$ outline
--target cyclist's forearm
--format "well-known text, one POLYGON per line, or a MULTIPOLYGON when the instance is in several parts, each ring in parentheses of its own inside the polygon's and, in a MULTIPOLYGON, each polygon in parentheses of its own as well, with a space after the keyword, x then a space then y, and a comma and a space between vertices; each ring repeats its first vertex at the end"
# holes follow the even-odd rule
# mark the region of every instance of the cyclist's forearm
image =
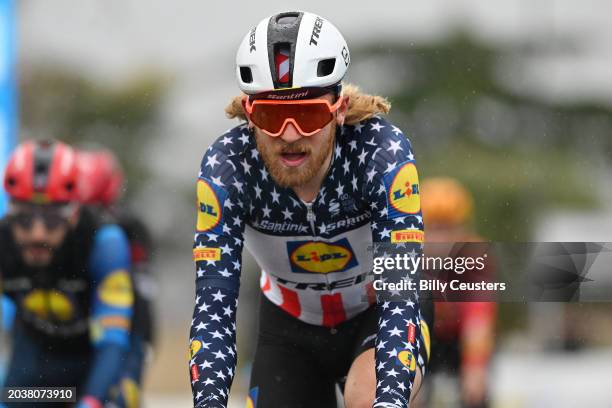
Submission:
POLYGON ((378 305, 379 309, 380 323, 377 336, 375 356, 376 360, 376 375, 377 379, 376 398, 376 403, 392 403, 399 407, 407 407, 416 373, 420 333, 419 316, 419 307, 418 302, 410 301, 397 301, 395 302, 383 302, 378 305))
POLYGON ((235 320, 237 304, 237 293, 229 288, 214 286, 205 286, 198 289, 197 294, 190 334, 190 349, 191 357, 189 366, 194 406, 201 407, 226 407, 237 361, 236 348, 236 329, 235 320))
POLYGON ((97 347, 94 352, 93 363, 85 388, 85 395, 92 397, 102 402, 116 379, 119 372, 125 361, 125 356, 126 350, 125 346, 113 343, 107 343, 97 347))

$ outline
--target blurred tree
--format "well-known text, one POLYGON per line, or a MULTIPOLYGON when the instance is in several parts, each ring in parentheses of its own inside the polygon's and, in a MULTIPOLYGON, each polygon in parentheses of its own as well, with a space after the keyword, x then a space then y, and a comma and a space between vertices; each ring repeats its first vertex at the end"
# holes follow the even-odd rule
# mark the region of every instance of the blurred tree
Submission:
POLYGON ((476 201, 476 228, 489 239, 503 241, 529 241, 537 215, 554 205, 583 208, 595 205, 598 199, 593 182, 593 162, 597 159, 612 159, 612 108, 596 103, 565 103, 547 101, 542 97, 516 91, 525 79, 519 74, 529 55, 559 45, 536 43, 511 47, 495 47, 481 44, 464 33, 458 33, 434 44, 418 45, 405 43, 363 47, 355 51, 353 61, 376 61, 377 66, 390 67, 388 75, 378 75, 390 83, 382 88, 390 90, 389 97, 393 103, 392 118, 413 140, 420 161, 421 177, 452 174, 473 190, 476 201))
MULTIPOLYGON (((153 74, 145 74, 119 86, 106 86, 91 81, 82 76, 61 69, 46 67, 21 73, 20 93, 21 137, 55 138, 71 143, 94 146, 104 146, 113 150, 118 156, 126 173, 126 179, 136 181, 140 184, 146 181, 148 172, 145 147, 158 135, 156 131, 160 104, 167 83, 161 76, 153 74)), ((133 189, 127 188, 128 195, 133 189)))

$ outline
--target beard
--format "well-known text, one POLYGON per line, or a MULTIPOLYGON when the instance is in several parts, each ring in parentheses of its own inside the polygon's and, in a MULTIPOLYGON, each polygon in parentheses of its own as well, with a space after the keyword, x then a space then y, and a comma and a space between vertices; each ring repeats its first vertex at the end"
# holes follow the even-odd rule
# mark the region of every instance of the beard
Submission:
POLYGON ((321 149, 314 149, 303 138, 293 143, 287 143, 279 138, 266 142, 261 139, 267 136, 255 131, 257 148, 271 176, 278 185, 285 188, 294 187, 298 187, 305 184, 314 178, 320 170, 331 153, 335 139, 336 127, 332 124, 328 137, 324 140, 321 149), (306 158, 303 164, 293 167, 284 165, 280 157, 284 154, 305 154, 306 158))
POLYGON ((44 242, 28 242, 26 243, 22 243, 17 245, 21 253, 24 263, 29 266, 35 268, 43 268, 49 265, 53 259, 58 249, 44 242))

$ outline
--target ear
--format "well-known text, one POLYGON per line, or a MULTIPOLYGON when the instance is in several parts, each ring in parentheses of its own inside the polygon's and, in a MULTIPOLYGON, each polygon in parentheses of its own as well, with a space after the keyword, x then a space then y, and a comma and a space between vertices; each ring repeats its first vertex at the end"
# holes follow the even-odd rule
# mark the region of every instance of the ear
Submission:
POLYGON ((248 123, 248 128, 251 129, 254 127, 254 124, 251 122, 249 113, 248 112, 246 105, 247 105, 248 97, 249 96, 244 95, 241 100, 241 103, 243 111, 248 123))
POLYGON ((349 96, 341 96, 342 100, 341 104, 337 111, 336 120, 338 125, 340 126, 344 125, 345 120, 348 112, 349 100, 349 96))

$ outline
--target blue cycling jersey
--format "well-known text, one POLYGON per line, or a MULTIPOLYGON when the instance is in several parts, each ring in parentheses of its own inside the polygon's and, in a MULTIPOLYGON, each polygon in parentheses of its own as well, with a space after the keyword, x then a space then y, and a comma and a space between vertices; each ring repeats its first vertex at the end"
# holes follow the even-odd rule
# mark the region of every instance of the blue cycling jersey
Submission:
POLYGON ((27 336, 29 344, 38 348, 35 355, 53 354, 49 361, 31 370, 23 368, 28 364, 23 360, 26 356, 14 354, 7 380, 16 386, 47 385, 46 381, 56 381, 54 370, 59 369, 51 362, 85 353, 93 343, 93 353, 89 367, 87 378, 79 378, 83 385, 79 392, 101 400, 105 399, 124 362, 124 355, 128 347, 134 295, 130 275, 130 255, 128 241, 123 231, 116 225, 109 224, 98 227, 80 228, 65 241, 56 260, 44 271, 33 271, 24 266, 17 254, 8 223, 1 221, 0 226, 0 277, 2 281, 2 288, 15 304, 17 325, 15 331, 16 341, 27 336), (86 252, 85 259, 81 259, 82 252, 86 252))
POLYGON ((197 407, 226 407, 236 363, 235 321, 243 244, 248 248, 261 268, 261 290, 268 299, 296 318, 310 324, 332 327, 362 312, 377 302, 380 317, 376 345, 376 405, 402 408, 408 405, 420 342, 420 313, 416 293, 411 301, 391 302, 378 301, 373 286, 371 246, 378 241, 412 246, 420 252, 423 232, 417 172, 410 142, 399 129, 381 117, 375 117, 357 124, 338 127, 331 165, 315 200, 309 203, 301 201, 292 189, 279 186, 270 176, 256 147, 254 137, 245 125, 233 128, 217 139, 205 153, 197 180, 198 214, 193 252, 196 265, 196 302, 191 328, 191 355, 190 366, 194 403, 197 407))

